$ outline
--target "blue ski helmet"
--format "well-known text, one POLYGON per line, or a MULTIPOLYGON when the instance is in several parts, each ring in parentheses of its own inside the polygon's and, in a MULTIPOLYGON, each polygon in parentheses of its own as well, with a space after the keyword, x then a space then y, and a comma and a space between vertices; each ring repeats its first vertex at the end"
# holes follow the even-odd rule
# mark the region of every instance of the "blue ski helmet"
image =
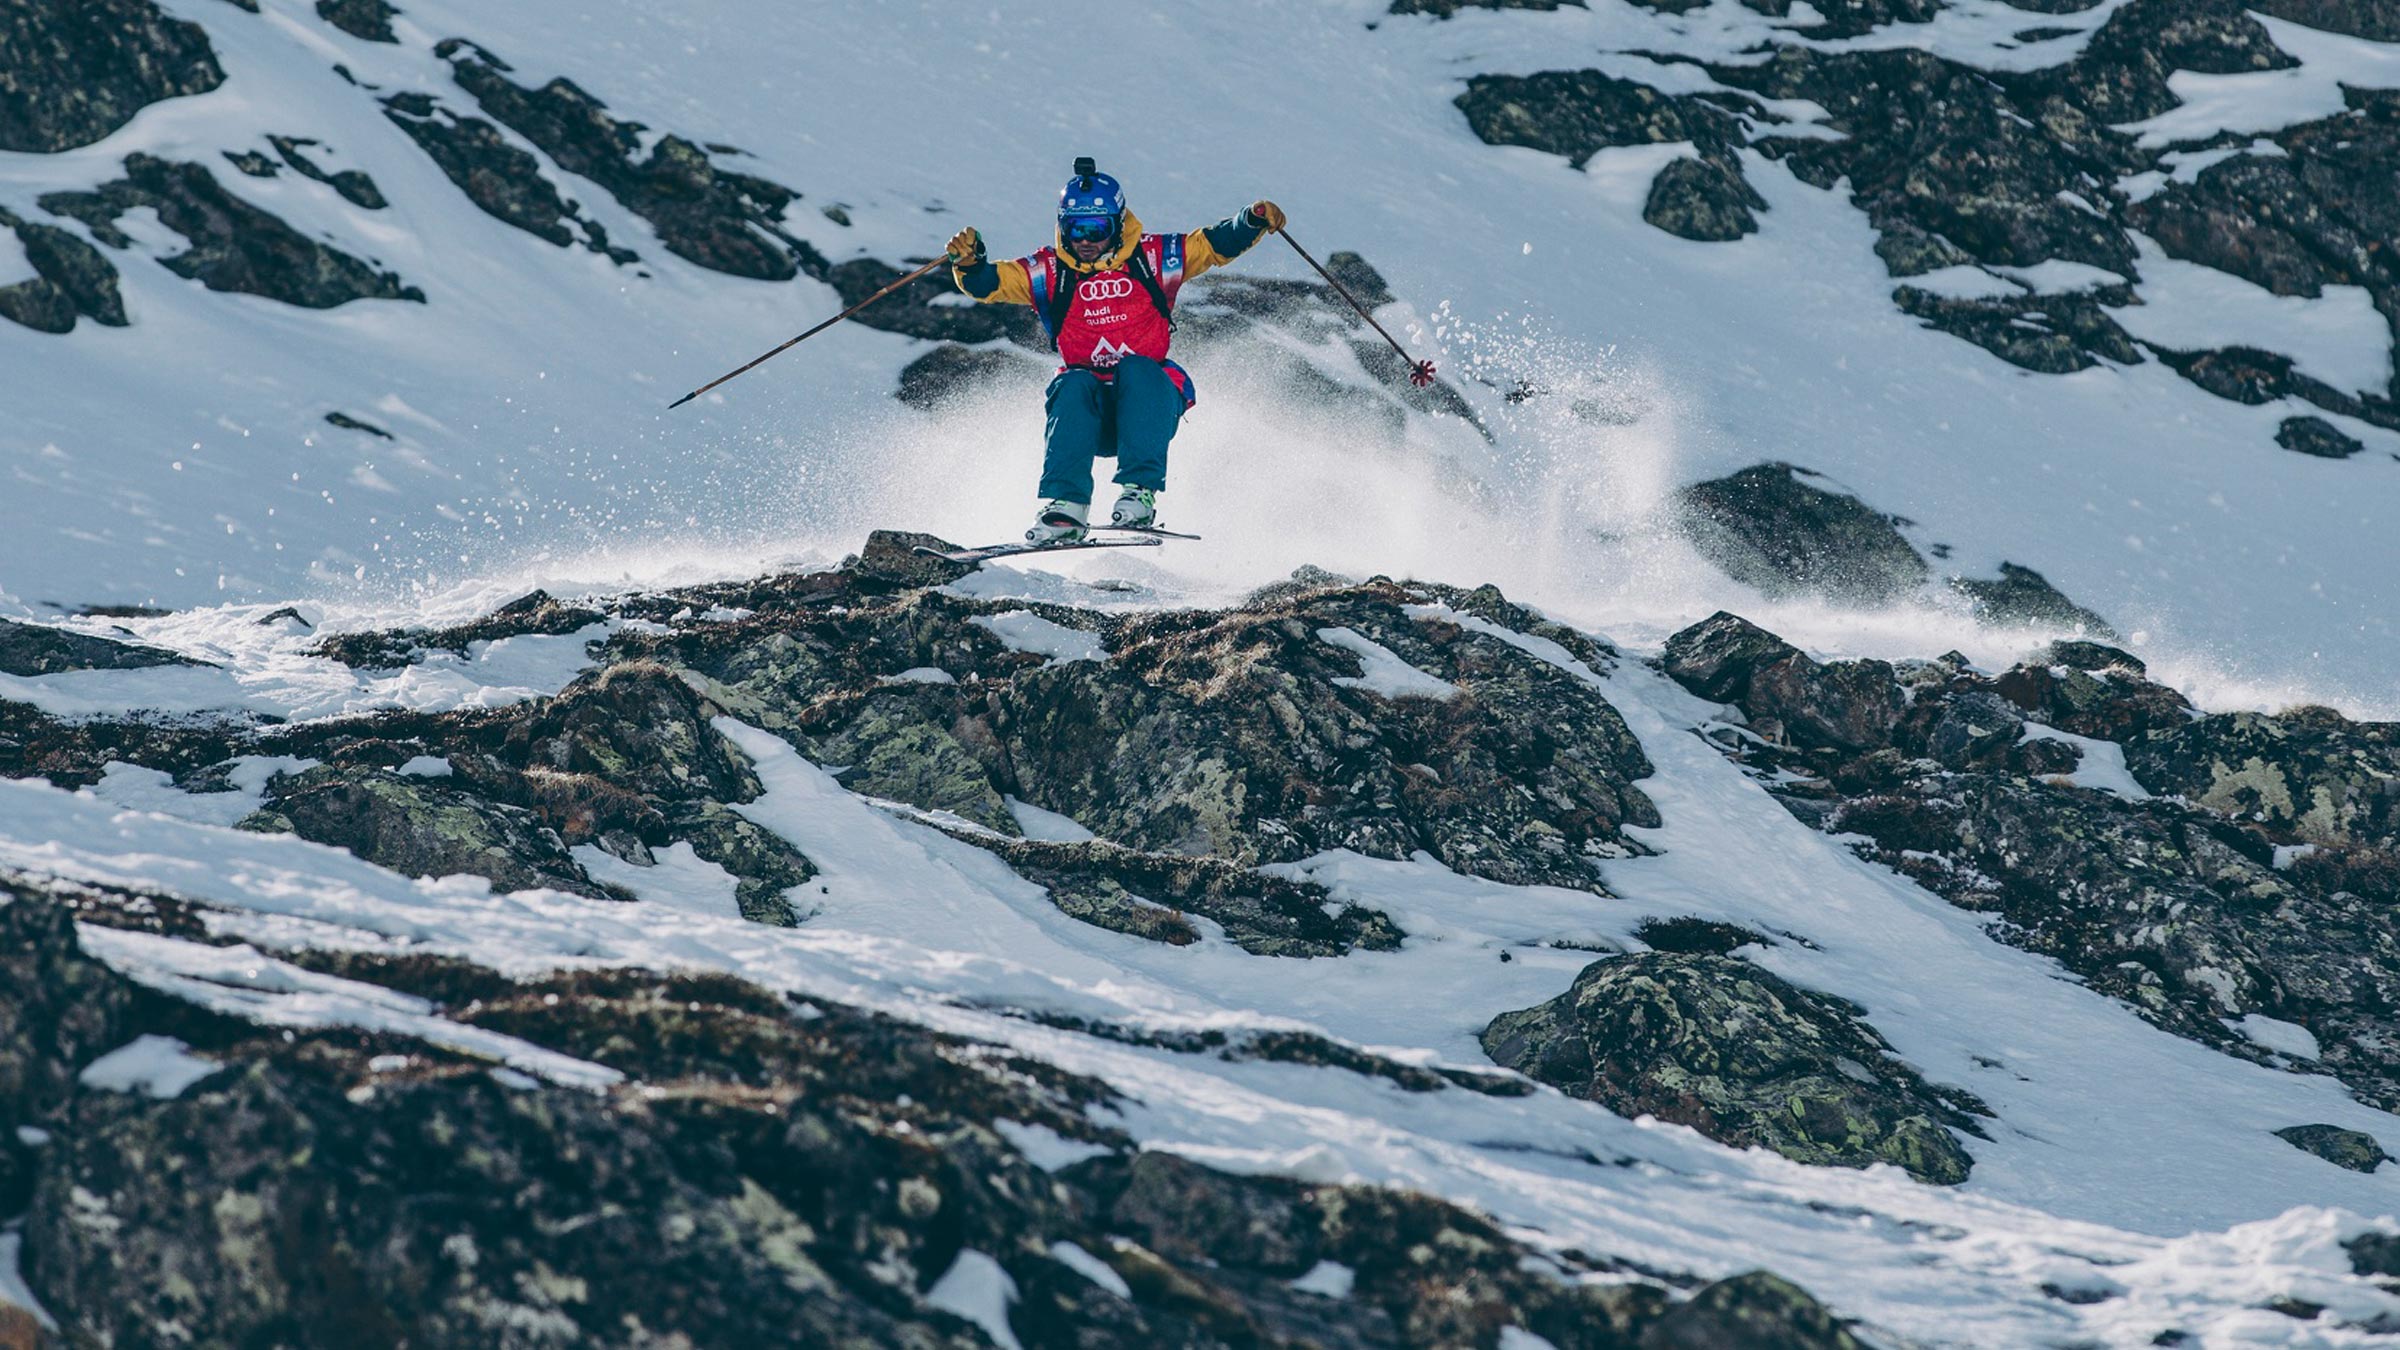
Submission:
POLYGON ((1095 163, 1090 157, 1080 157, 1074 163, 1073 176, 1062 190, 1058 211, 1058 226, 1063 239, 1101 240, 1114 238, 1125 210, 1124 195, 1120 184, 1113 177, 1097 172, 1095 163))

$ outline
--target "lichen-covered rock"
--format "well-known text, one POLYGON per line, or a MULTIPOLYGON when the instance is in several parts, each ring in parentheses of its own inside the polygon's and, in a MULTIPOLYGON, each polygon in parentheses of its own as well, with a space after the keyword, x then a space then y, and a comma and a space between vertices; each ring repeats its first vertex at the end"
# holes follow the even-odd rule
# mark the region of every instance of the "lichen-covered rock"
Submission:
POLYGON ((1040 363, 1002 348, 979 348, 947 342, 909 363, 900 373, 896 397, 909 406, 930 411, 955 401, 967 401, 983 392, 1018 385, 1029 395, 1035 393, 1049 372, 1040 363))
POLYGON ((1978 619, 1989 624, 2057 626, 2071 628, 2105 638, 2115 638, 2116 632, 2098 613, 2076 604, 2037 571, 2012 562, 2002 561, 1998 579, 1951 578, 1949 585, 1968 599, 1978 619))
POLYGON ((2019 367, 2043 373, 2062 374, 2089 368, 2103 358, 2125 364, 2143 363, 2143 351, 2102 307, 2135 303, 2131 287, 2108 287, 2086 293, 1966 298, 1939 295, 1916 287, 1902 286, 1892 294, 1900 310, 1924 321, 1925 326, 1966 339, 2019 367))
POLYGON ((305 151, 321 143, 308 138, 273 135, 268 138, 284 162, 304 177, 327 185, 353 204, 369 210, 382 210, 389 204, 371 177, 363 171, 352 169, 329 172, 321 167, 305 151))
POLYGON ((132 242, 113 223, 124 212, 143 207, 155 208, 161 222, 186 238, 189 249, 159 261, 178 275, 198 280, 213 290, 255 294, 305 308, 330 308, 361 299, 424 300, 423 292, 351 255, 297 232, 282 219, 227 192, 206 167, 135 153, 124 160, 126 176, 88 192, 48 194, 39 199, 44 209, 80 219, 104 241, 122 249, 132 242))
POLYGON ((2365 449, 2363 444, 2322 418, 2313 416, 2299 416, 2285 419, 2280 423, 2275 438, 2276 444, 2285 449, 2319 458, 2342 459, 2358 454, 2365 449))
POLYGON ((33 1126, 67 1101, 79 1067, 128 1039, 122 1032, 134 999, 130 984, 82 952, 68 910, 32 885, 0 875, 0 1213, 15 1214, 23 1208, 30 1190, 33 1161, 19 1127, 33 1126))
POLYGON ((1758 229, 1754 212, 1766 209, 1766 203, 1743 177, 1737 159, 1682 157, 1668 163, 1654 178, 1642 212, 1645 222, 1683 238, 1704 242, 1732 241, 1758 229))
POLYGON ((319 17, 352 36, 362 40, 385 43, 398 43, 390 21, 400 12, 384 0, 317 0, 315 8, 319 17))
POLYGON ((224 74, 200 25, 165 16, 151 0, 83 0, 72 6, 17 2, 0 9, 0 151, 53 153, 96 142, 129 121, 141 108, 163 99, 205 93, 223 83, 224 74))
POLYGON ((2180 794, 2207 810, 2258 822, 2306 840, 2322 843, 2392 842, 2400 835, 2400 724, 2352 722, 2327 708, 2302 708, 2275 717, 2248 711, 2213 715, 2150 735, 2127 747, 2127 767, 2152 792, 2180 794))
POLYGON ((463 117, 422 92, 411 91, 392 95, 384 101, 386 116, 415 142, 477 207, 494 218, 563 248, 575 244, 579 230, 585 247, 623 265, 639 259, 633 251, 613 246, 603 226, 582 214, 578 203, 566 200, 540 170, 538 159, 507 140, 493 123, 480 118, 463 117))
POLYGON ((2279 1137, 2298 1148, 2348 1170, 2371 1174, 2384 1162, 2392 1160, 2375 1137, 2364 1132, 2325 1124, 2292 1125, 2273 1132, 2279 1137))
POLYGON ((244 821, 244 828, 297 834, 302 838, 346 849, 365 859, 413 878, 467 874, 487 878, 498 892, 547 887, 600 898, 617 898, 593 881, 571 857, 557 832, 539 823, 526 808, 502 805, 439 780, 376 771, 356 772, 329 766, 276 778, 268 788, 266 809, 244 821))
POLYGON ((83 670, 118 670, 201 664, 178 654, 132 642, 101 637, 61 627, 0 619, 0 673, 21 676, 36 676, 83 670))
POLYGON ((1891 665, 1872 659, 1821 664, 1740 617, 1721 612, 1670 637, 1662 656, 1662 670, 1698 696, 1740 707, 1756 732, 1772 740, 1787 737, 1797 745, 1851 751, 1873 750, 1887 744, 1903 713, 1906 701, 1891 665))
POLYGON ((1949 1185, 1965 1179, 1973 1162, 1947 1127, 1974 1129, 1963 1092, 1930 1088, 1914 1070, 1894 1059, 1870 1027, 1832 1000, 1801 990, 1740 960, 1724 956, 1651 952, 1595 961, 1557 1000, 1495 1018, 1481 1037, 1494 1061, 1627 1116, 1646 1114, 1688 1125, 1725 1144, 1763 1146, 1802 1162, 1859 1167, 1882 1161, 1900 1166, 1920 1180, 1949 1185))
POLYGON ((394 669, 420 661, 428 651, 444 651, 462 654, 473 644, 529 635, 563 636, 603 622, 601 613, 589 607, 561 602, 545 591, 536 590, 505 604, 483 618, 441 629, 370 630, 330 635, 319 643, 315 654, 361 669, 394 669))
POLYGON ((1541 72, 1530 76, 1470 75, 1467 90, 1455 100, 1475 134, 1487 144, 1523 146, 1564 156, 1578 169, 1598 150, 1621 146, 1693 142, 1702 152, 1725 157, 1745 139, 1736 113, 1753 114, 1772 121, 1756 104, 1736 96, 1671 95, 1594 70, 1541 72))
POLYGON ((1769 463, 1685 488, 1680 494, 1684 529, 1701 552, 1733 578, 1773 597, 1808 593, 1851 604, 1882 604, 1920 587, 1929 575, 1925 560, 1900 532, 1894 518, 1874 510, 1854 497, 1825 490, 1800 479, 1806 471, 1787 464, 1769 463))
POLYGON ((25 220, 0 207, 0 224, 12 228, 36 276, 0 287, 0 316, 40 332, 61 333, 71 331, 78 317, 89 317, 105 326, 123 327, 129 323, 119 291, 119 273, 99 250, 69 230, 25 220))
MULTIPOLYGON (((1813 7, 1821 17, 1817 25, 1796 31, 1814 39, 1861 36, 1877 27, 1894 22, 1929 23, 1945 6, 1942 0, 1822 0, 1813 7)), ((1779 18, 1788 17, 1792 11, 1792 0, 1741 0, 1745 6, 1760 13, 1779 18)))
POLYGON ((562 77, 533 90, 507 80, 509 65, 472 44, 452 38, 437 45, 435 54, 451 62, 453 75, 487 115, 525 136, 562 168, 597 183, 631 211, 649 221, 671 253, 708 269, 760 280, 789 280, 806 267, 813 276, 826 275, 825 259, 780 226, 784 210, 799 194, 769 180, 721 168, 701 146, 674 134, 663 135, 642 154, 644 126, 615 118, 601 101, 562 77))

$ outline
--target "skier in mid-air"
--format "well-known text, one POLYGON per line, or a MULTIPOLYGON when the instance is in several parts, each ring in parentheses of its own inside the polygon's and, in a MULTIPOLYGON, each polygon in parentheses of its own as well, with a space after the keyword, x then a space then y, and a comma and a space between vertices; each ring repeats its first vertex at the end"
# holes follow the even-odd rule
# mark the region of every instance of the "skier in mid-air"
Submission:
POLYGON ((1051 545, 1080 542, 1090 527, 1094 458, 1114 454, 1120 491, 1110 521, 1117 528, 1148 529, 1156 524, 1158 494, 1164 488, 1168 444, 1196 394, 1190 375, 1168 357, 1176 298, 1184 282, 1245 253, 1267 232, 1282 230, 1286 216, 1273 202, 1260 200, 1225 221, 1183 234, 1145 234, 1117 181, 1080 158, 1058 204, 1056 242, 1020 259, 988 262, 978 230, 968 226, 952 238, 947 252, 959 290, 981 302, 1029 305, 1063 363, 1046 390, 1046 455, 1038 493, 1046 500, 1026 538, 1030 544, 1051 545))

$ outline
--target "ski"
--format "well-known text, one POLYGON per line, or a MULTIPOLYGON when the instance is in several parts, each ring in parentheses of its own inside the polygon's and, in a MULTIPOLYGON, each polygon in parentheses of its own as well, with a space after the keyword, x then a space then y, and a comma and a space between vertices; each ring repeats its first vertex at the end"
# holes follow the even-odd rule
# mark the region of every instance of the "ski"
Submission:
POLYGON ((1131 547, 1155 547, 1164 544, 1163 536, 1144 531, 1135 533, 1137 537, 1104 539, 1089 538, 1069 543, 1039 544, 1021 542, 952 551, 946 551, 920 545, 913 550, 917 553, 957 563, 979 563, 999 558, 1028 554, 1131 547))
POLYGON ((1093 525, 1088 528, 1094 532, 1109 532, 1134 534, 1163 539, 1175 539, 1195 541, 1202 539, 1199 535, 1172 531, 1154 527, 1126 527, 1111 525, 1093 525))

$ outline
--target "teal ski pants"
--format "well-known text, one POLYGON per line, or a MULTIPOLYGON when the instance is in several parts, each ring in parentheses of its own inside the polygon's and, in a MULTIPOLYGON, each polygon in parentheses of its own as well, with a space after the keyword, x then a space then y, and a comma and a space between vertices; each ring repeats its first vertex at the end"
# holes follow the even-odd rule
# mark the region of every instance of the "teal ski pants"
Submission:
POLYGON ((1183 394, 1158 361, 1130 355, 1115 364, 1112 380, 1104 381, 1087 369, 1068 369, 1051 381, 1046 396, 1046 455, 1039 492, 1044 498, 1089 504, 1093 499, 1093 461, 1097 456, 1114 455, 1118 461, 1116 483, 1155 490, 1164 488, 1168 445, 1187 405, 1183 394))

